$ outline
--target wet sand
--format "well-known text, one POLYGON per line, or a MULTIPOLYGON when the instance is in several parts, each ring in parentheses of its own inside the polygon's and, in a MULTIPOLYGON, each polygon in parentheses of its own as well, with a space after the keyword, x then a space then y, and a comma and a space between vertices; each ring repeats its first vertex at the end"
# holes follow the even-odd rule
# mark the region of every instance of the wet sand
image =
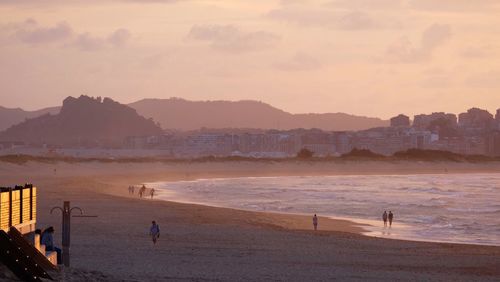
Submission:
POLYGON ((89 215, 97 215, 97 218, 72 218, 71 269, 65 269, 61 277, 68 281, 206 281, 320 281, 343 280, 417 280, 499 281, 500 277, 500 247, 403 241, 376 238, 360 235, 363 227, 348 221, 320 218, 320 231, 312 231, 311 218, 306 216, 261 213, 145 199, 128 195, 127 186, 146 182, 183 180, 214 177, 357 174, 454 173, 487 172, 500 172, 500 163, 471 164, 461 163, 409 163, 369 162, 321 163, 224 162, 207 163, 170 164, 154 163, 78 163, 74 164, 30 163, 23 165, 0 163, 0 185, 12 185, 31 181, 39 188, 38 228, 53 225, 56 229, 56 242, 60 242, 60 214, 49 215, 50 207, 62 205, 62 200, 70 200, 73 206, 80 206, 89 215), (157 245, 153 245, 147 233, 152 219, 160 223, 161 236, 157 245))

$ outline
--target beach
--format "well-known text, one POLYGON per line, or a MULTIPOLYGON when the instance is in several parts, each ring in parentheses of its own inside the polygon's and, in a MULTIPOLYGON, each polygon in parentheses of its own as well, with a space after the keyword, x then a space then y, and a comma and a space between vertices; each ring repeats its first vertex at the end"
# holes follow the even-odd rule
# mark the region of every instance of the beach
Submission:
POLYGON ((66 200, 83 209, 86 214, 98 217, 72 218, 71 251, 71 269, 63 270, 61 277, 69 281, 289 281, 374 280, 417 280, 498 281, 500 277, 500 247, 406 241, 375 238, 362 235, 363 226, 346 220, 337 220, 320 217, 320 231, 313 232, 310 216, 254 212, 137 198, 128 194, 127 186, 149 182, 189 180, 207 178, 299 175, 307 176, 322 175, 369 174, 472 173, 500 171, 500 163, 396 162, 356 161, 346 162, 274 162, 266 161, 244 162, 227 162, 135 163, 119 163, 84 162, 76 163, 29 162, 24 164, 0 163, 0 185, 9 186, 31 182, 38 187, 38 229, 52 225, 56 228, 55 240, 60 243, 60 213, 49 214, 50 209, 66 200), (161 236, 154 247, 148 234, 152 219, 160 224, 161 236))

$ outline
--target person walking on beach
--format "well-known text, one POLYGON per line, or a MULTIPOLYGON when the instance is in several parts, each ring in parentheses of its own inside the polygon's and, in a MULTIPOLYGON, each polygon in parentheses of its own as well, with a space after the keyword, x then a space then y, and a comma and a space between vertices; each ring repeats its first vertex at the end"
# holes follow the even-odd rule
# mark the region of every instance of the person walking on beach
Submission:
POLYGON ((318 224, 318 219, 316 214, 314 214, 313 219, 313 223, 314 229, 316 232, 318 224))
POLYGON ((388 215, 389 225, 390 228, 392 225, 393 218, 394 216, 391 210, 388 215))
POLYGON ((142 186, 139 191, 139 195, 141 199, 142 198, 144 194, 146 189, 145 185, 142 185, 142 186))
POLYGON ((133 195, 135 191, 135 186, 131 185, 133 186, 129 186, 131 187, 131 194, 133 195))
POLYGON ((387 223, 388 215, 386 211, 385 210, 382 216, 383 221, 384 223, 384 227, 387 227, 387 223))
POLYGON ((151 188, 150 193, 151 198, 152 200, 155 192, 154 188, 151 188))
POLYGON ((159 226, 155 221, 152 221, 152 226, 150 228, 150 235, 152 238, 153 244, 156 244, 157 240, 158 239, 160 235, 160 231, 159 226))
POLYGON ((144 190, 146 190, 146 186, 145 188, 143 184, 141 188, 139 188, 139 198, 142 198, 142 194, 144 194, 144 190))

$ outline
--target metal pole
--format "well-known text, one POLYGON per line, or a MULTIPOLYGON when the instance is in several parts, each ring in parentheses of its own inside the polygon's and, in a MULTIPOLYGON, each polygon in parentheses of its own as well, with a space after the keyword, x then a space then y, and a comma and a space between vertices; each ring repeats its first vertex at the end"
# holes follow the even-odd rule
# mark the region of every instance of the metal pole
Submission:
POLYGON ((62 258, 64 266, 69 267, 70 265, 70 212, 70 202, 68 201, 64 201, 63 208, 62 229, 62 258))
POLYGON ((51 212, 56 209, 60 209, 62 212, 62 257, 63 263, 65 267, 70 267, 70 227, 71 221, 70 221, 72 209, 78 209, 82 215, 83 211, 78 207, 70 208, 70 201, 64 201, 63 208, 57 207, 51 208, 51 212))

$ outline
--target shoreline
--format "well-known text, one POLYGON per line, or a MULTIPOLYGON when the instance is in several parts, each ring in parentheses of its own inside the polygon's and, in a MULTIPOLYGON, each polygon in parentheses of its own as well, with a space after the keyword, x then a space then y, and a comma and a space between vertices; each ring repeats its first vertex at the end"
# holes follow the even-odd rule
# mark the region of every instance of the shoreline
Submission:
MULTIPOLYGON (((339 231, 332 229, 330 225, 341 221, 349 224, 352 228, 348 232, 365 236, 383 239, 408 241, 415 242, 442 243, 447 244, 470 245, 500 247, 500 244, 497 245, 493 244, 473 242, 449 242, 437 239, 428 239, 402 235, 389 234, 391 230, 401 231, 400 227, 403 227, 403 229, 414 228, 414 226, 399 222, 397 224, 398 228, 386 228, 376 225, 379 221, 373 219, 361 218, 345 217, 333 215, 319 215, 320 222, 318 231, 332 232, 339 231), (325 220, 328 221, 327 228, 323 230, 322 224, 325 220), (379 235, 380 232, 387 232, 389 235, 379 235)), ((168 193, 167 189, 154 188, 157 194, 155 201, 159 201, 172 202, 182 204, 203 206, 206 207, 233 210, 237 210, 246 212, 257 213, 272 215, 279 215, 295 217, 305 217, 310 218, 311 214, 290 212, 270 211, 259 211, 248 209, 243 209, 225 206, 220 206, 207 203, 189 201, 178 198, 172 198, 162 199, 158 191, 160 189, 160 193, 168 193)), ((157 184, 155 185, 183 182, 195 182, 209 180, 253 179, 256 178, 278 178, 283 176, 249 176, 251 177, 209 178, 202 178, 190 180, 145 182, 147 188, 149 189, 148 185, 157 184)), ((284 227, 290 230, 295 230, 312 231, 312 222, 309 229, 295 229, 284 227)), ((402 175, 402 174, 376 174, 379 176, 387 176, 402 175)), ((307 176, 298 175, 294 176, 284 176, 286 177, 316 177, 314 176, 307 176)), ((482 174, 486 172, 471 172, 471 174, 482 174)), ((323 175, 323 177, 334 176, 338 175, 323 175)), ((443 175, 438 173, 429 175, 443 175)), ((418 175, 416 174, 403 174, 405 175, 418 175)))
MULTIPOLYGON (((266 280, 290 281, 321 280, 409 280, 495 280, 500 274, 500 247, 494 246, 424 242, 380 238, 361 235, 352 222, 333 220, 320 217, 320 224, 325 227, 326 222, 332 222, 331 231, 313 231, 310 216, 263 213, 179 203, 161 200, 142 200, 128 195, 127 187, 134 183, 228 177, 302 175, 315 176, 343 172, 362 174, 373 172, 407 173, 412 171, 427 171, 431 169, 428 164, 402 168, 398 163, 383 167, 373 163, 350 164, 342 167, 304 164, 267 164, 260 166, 245 162, 228 164, 214 163, 171 165, 153 163, 145 164, 57 164, 31 163, 20 165, 0 163, 0 185, 10 185, 28 182, 34 183, 39 191, 37 228, 56 227, 55 241, 60 243, 60 215, 49 215, 51 207, 61 205, 63 200, 70 200, 72 206, 79 206, 89 215, 99 215, 94 219, 72 219, 72 269, 69 274, 75 281, 96 280, 148 280, 152 281, 177 280, 261 281, 266 280), (152 219, 158 221, 163 231, 158 245, 153 246, 146 234, 152 219)), ((488 172, 500 166, 466 166, 455 166, 456 171, 488 172)))
MULTIPOLYGON (((236 176, 225 177, 226 173, 220 174, 210 174, 204 177, 196 177, 197 174, 174 177, 175 178, 167 177, 168 180, 164 180, 153 174, 156 180, 151 182, 147 176, 138 176, 140 180, 137 185, 144 183, 161 183, 194 182, 208 180, 249 179, 255 178, 304 177, 323 177, 375 175, 380 176, 421 175, 442 175, 465 174, 500 173, 500 162, 498 162, 498 168, 484 167, 484 163, 479 163, 473 164, 467 163, 441 162, 415 162, 409 161, 409 164, 419 167, 416 169, 411 167, 407 170, 393 171, 376 169, 372 171, 344 171, 340 170, 332 171, 327 171, 321 170, 312 172, 307 170, 281 173, 277 173, 274 171, 261 171, 248 174, 244 172, 241 174, 236 172, 236 176), (434 171, 432 165, 440 167, 445 166, 449 166, 451 171, 447 170, 434 171), (422 168, 420 165, 431 165, 422 168)), ((500 245, 496 245, 470 242, 445 242, 447 241, 402 237, 393 237, 379 236, 368 233, 374 233, 376 220, 345 217, 341 217, 333 215, 320 215, 321 222, 327 222, 324 226, 325 228, 317 231, 328 232, 346 232, 373 238, 414 242, 435 243, 479 246, 494 247, 500 247, 500 245), (370 230, 366 228, 373 228, 370 230)), ((297 221, 300 217, 301 224, 292 224, 288 220, 287 224, 274 222, 279 226, 291 231, 312 231, 312 224, 310 220, 311 215, 299 213, 291 213, 272 211, 257 211, 212 205, 205 203, 201 203, 168 199, 153 199, 157 201, 207 207, 208 208, 224 209, 229 211, 234 210, 265 215, 275 215, 271 217, 276 221, 275 216, 282 217, 290 217, 297 221)), ((129 198, 126 194, 125 188, 121 191, 113 189, 106 191, 102 191, 103 193, 129 198)), ((339 165, 357 166, 363 166, 367 164, 371 165, 379 161, 370 161, 357 162, 353 163, 345 162, 339 165)), ((209 165, 211 163, 196 162, 186 166, 209 165)), ((298 161, 295 165, 302 167, 306 165, 298 161)), ((406 163, 408 161, 396 161, 393 165, 399 165, 400 162, 406 163)), ((245 165, 253 166, 253 162, 244 162, 245 165)), ((340 163, 331 163, 336 167, 340 163)), ((223 166, 225 163, 216 163, 223 166)), ((147 163, 138 165, 149 165, 147 163)), ((279 166, 281 163, 273 164, 279 166)), ((168 166, 170 164, 161 164, 168 166)))

